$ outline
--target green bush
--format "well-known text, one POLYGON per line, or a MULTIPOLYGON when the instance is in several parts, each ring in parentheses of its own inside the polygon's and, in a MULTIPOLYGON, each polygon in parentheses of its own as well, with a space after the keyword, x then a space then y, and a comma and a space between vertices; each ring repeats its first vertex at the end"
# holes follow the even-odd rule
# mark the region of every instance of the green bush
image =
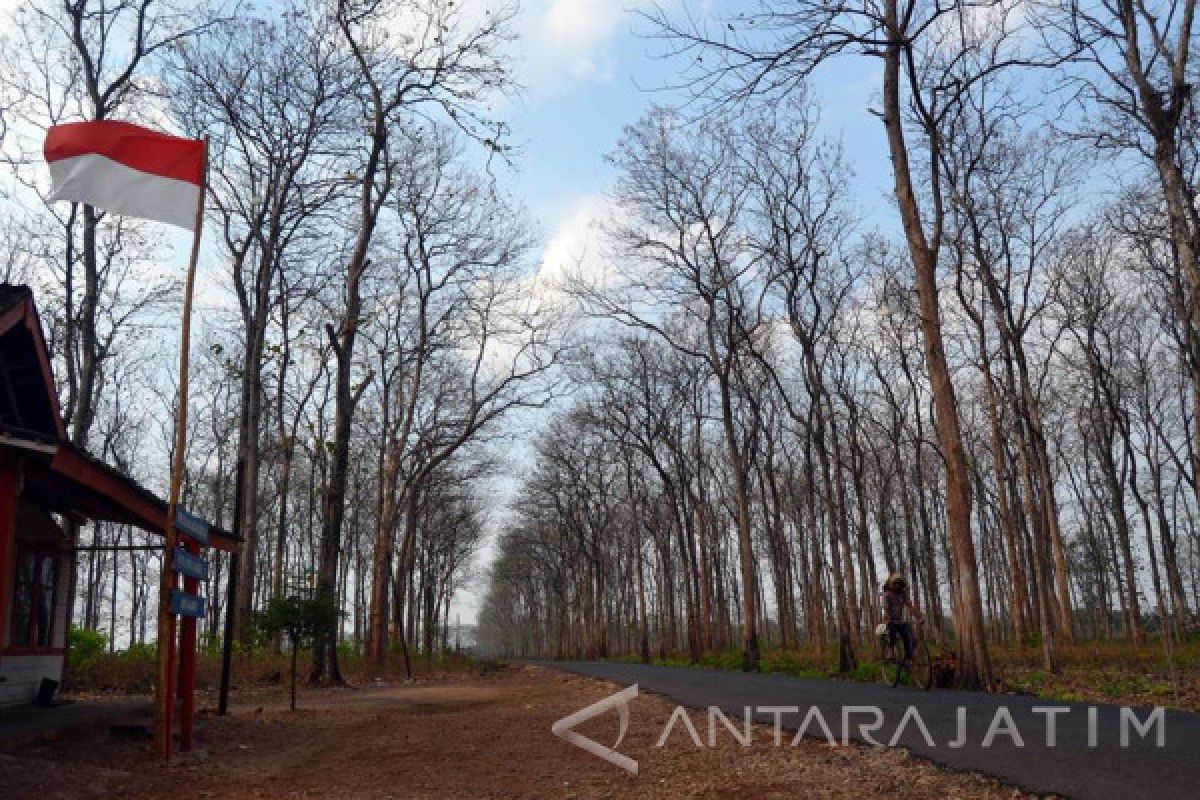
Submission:
POLYGON ((858 666, 844 677, 852 681, 869 682, 879 681, 882 665, 878 662, 860 662, 858 666))
POLYGON ((127 662, 142 662, 157 663, 157 649, 156 644, 149 644, 145 643, 139 644, 135 643, 117 654, 118 658, 127 662))
POLYGON ((740 670, 742 666, 742 657, 740 652, 736 651, 706 652, 700 659, 698 663, 700 667, 730 670, 740 670))
MULTIPOLYGON (((272 620, 267 616, 271 613, 270 608, 248 615, 243 624, 243 635, 245 639, 245 644, 235 640, 233 653, 244 652, 251 655, 260 655, 266 652, 277 632, 271 629, 272 620)), ((282 602, 282 599, 276 598, 276 602, 282 602)))
POLYGON ((780 673, 796 677, 813 678, 821 678, 828 677, 827 672, 821 666, 803 658, 800 654, 794 651, 780 651, 763 655, 760 661, 760 671, 767 673, 780 673))
POLYGON ((1032 669, 1027 672, 1025 676, 1025 682, 1029 688, 1035 690, 1045 685, 1047 681, 1047 675, 1043 670, 1037 669, 1032 669))
MULTIPOLYGON (((223 650, 223 633, 221 629, 204 634, 198 643, 198 652, 205 655, 214 656, 220 656, 223 650)), ((236 649, 237 642, 235 640, 233 644, 236 649)))
POLYGON ((653 659, 653 663, 658 666, 675 667, 690 667, 697 666, 686 658, 673 656, 666 656, 653 659))
POLYGON ((74 672, 89 665, 105 652, 107 641, 106 635, 99 631, 71 626, 68 632, 68 663, 70 670, 74 672))

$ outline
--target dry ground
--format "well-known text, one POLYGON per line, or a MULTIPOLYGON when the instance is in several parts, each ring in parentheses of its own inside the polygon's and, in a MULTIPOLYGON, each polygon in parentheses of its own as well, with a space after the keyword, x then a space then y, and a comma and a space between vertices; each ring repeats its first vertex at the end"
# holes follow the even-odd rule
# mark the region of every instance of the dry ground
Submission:
MULTIPOLYGON (((754 746, 742 749, 729 735, 719 736, 717 748, 698 749, 677 728, 665 748, 654 746, 674 706, 660 698, 643 695, 632 704, 630 729, 620 751, 640 761, 640 775, 631 776, 550 734, 552 722, 613 692, 612 685, 532 667, 512 667, 499 672, 455 677, 421 684, 303 692, 299 712, 288 712, 281 693, 242 697, 232 716, 201 718, 198 750, 166 766, 153 760, 148 742, 114 738, 109 729, 78 731, 24 744, 0 756, 0 798, 265 798, 557 797, 578 798, 640 797, 757 798, 1015 798, 1022 794, 987 777, 950 772, 893 750, 874 750, 857 746, 834 748, 812 741, 776 748, 770 728, 758 728, 754 746)), ((611 712, 584 725, 580 731, 608 744, 616 735, 616 715, 611 712)), ((706 735, 707 718, 693 713, 696 729, 706 735)))

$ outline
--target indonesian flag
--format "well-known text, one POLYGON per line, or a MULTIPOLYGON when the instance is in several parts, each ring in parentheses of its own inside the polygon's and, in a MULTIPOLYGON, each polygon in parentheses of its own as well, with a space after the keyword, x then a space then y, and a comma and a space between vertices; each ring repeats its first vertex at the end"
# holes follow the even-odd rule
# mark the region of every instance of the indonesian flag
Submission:
POLYGON ((204 181, 205 141, 180 138, 119 121, 91 121, 57 125, 48 130, 43 150, 52 178, 51 200, 79 202, 119 214, 155 220, 194 230, 204 181))

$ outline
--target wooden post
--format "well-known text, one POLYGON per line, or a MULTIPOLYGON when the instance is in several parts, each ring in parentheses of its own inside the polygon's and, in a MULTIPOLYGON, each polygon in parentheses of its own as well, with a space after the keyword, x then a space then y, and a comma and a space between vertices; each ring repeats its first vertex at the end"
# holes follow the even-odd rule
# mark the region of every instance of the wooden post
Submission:
POLYGON ((185 460, 191 320, 196 268, 201 240, 205 195, 207 188, 207 160, 208 140, 205 136, 201 187, 196 209, 193 240, 185 279, 181 321, 180 346, 179 389, 164 541, 163 566, 161 576, 158 621, 159 639, 155 705, 156 709, 155 732, 156 749, 164 759, 169 759, 172 750, 173 674, 173 661, 175 638, 175 620, 169 609, 171 593, 176 583, 173 567, 174 553, 178 538, 175 524, 185 460))

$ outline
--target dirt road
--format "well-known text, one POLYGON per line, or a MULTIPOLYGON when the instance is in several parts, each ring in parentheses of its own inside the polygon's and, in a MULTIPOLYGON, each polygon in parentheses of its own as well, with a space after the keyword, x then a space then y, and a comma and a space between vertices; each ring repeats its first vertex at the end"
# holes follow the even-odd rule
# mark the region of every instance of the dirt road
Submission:
MULTIPOLYGON (((640 774, 633 776, 551 735, 554 721, 614 692, 613 684, 534 667, 514 667, 496 673, 466 676, 421 685, 304 692, 300 711, 288 713, 279 694, 236 708, 231 718, 204 717, 200 731, 200 750, 168 766, 154 762, 147 742, 114 738, 108 728, 95 726, 17 747, 0 756, 0 796, 6 800, 99 797, 150 798, 268 798, 549 797, 582 798, 636 797, 769 798, 1010 798, 1020 795, 989 778, 947 771, 896 750, 874 750, 858 746, 832 748, 810 741, 776 748, 770 727, 756 728, 754 745, 745 749, 720 730, 715 748, 697 748, 680 726, 661 749, 655 745, 675 706, 645 694, 632 705, 630 727, 620 749, 640 760, 640 774)), ((616 715, 611 713, 583 725, 579 731, 607 744, 616 739, 616 715)), ((707 717, 696 712, 690 716, 702 739, 707 739, 707 717)))

